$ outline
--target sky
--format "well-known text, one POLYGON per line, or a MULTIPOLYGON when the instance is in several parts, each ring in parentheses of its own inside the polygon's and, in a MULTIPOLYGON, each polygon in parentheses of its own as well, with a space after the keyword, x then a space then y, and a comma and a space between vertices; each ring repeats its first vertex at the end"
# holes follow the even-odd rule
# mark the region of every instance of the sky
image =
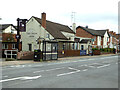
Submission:
POLYGON ((1 0, 0 11, 0 19, 1 17, 0 23, 3 24, 12 24, 17 25, 17 21, 15 20, 18 18, 25 19, 29 19, 32 17, 30 16, 35 16, 41 18, 41 13, 44 12, 46 13, 46 19, 50 21, 55 22, 62 24, 67 25, 70 27, 74 21, 76 24, 76 26, 87 26, 90 28, 98 30, 107 29, 108 29, 117 33, 118 33, 118 4, 119 0, 1 0))

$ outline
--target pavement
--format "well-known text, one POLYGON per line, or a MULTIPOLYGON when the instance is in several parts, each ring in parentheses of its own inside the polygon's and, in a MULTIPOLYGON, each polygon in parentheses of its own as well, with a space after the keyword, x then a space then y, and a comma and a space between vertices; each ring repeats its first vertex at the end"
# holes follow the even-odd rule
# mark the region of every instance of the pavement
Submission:
MULTIPOLYGON (((27 64, 34 63, 42 63, 40 62, 36 62, 32 60, 22 60, 8 61, 3 60, 1 61, 0 62, 0 66, 4 66, 15 65, 27 64)), ((117 55, 115 54, 103 54, 105 55, 101 55, 87 56, 80 56, 70 57, 58 58, 58 61, 61 60, 68 60, 75 59, 86 58, 90 58, 104 56, 108 56, 117 55)), ((50 60, 48 61, 46 62, 52 62, 57 61, 57 60, 50 60)))

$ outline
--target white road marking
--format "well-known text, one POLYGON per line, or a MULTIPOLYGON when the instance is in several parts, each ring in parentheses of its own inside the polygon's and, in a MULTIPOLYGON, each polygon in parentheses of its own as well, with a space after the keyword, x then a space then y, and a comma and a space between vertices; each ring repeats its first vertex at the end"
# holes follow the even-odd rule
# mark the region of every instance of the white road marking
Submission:
POLYGON ((59 77, 60 76, 68 75, 79 72, 81 71, 79 70, 76 71, 67 73, 60 74, 56 75, 59 77))
POLYGON ((90 63, 88 67, 94 68, 96 67, 92 65, 99 65, 99 63, 92 63, 91 65, 90 63))
POLYGON ((89 69, 83 69, 85 70, 81 70, 83 71, 87 71, 89 69))
POLYGON ((0 80, 0 82, 4 82, 16 80, 20 79, 21 80, 28 80, 33 79, 37 79, 41 77, 41 75, 37 76, 35 76, 31 77, 27 76, 14 78, 2 80, 0 80))
POLYGON ((78 67, 87 66, 89 65, 85 64, 83 65, 78 66, 78 67))
POLYGON ((111 65, 109 64, 108 64, 101 66, 97 67, 97 68, 101 68, 106 67, 111 65))
POLYGON ((102 59, 106 59, 104 58, 99 58, 102 59))
POLYGON ((44 72, 47 71, 45 72, 50 71, 61 69, 66 68, 64 67, 60 68, 57 68, 45 70, 43 70, 32 72, 35 73, 44 72))
POLYGON ((75 62, 79 62, 77 61, 72 61, 75 62))
POLYGON ((44 70, 41 70, 39 71, 32 72, 35 73, 44 72, 44 70))
POLYGON ((9 66, 12 67, 16 67, 14 66, 9 66))
POLYGON ((66 68, 64 67, 60 68, 58 68, 46 70, 44 71, 51 71, 61 69, 66 68))
POLYGON ((37 66, 44 66, 42 65, 34 65, 37 66))
MULTIPOLYGON (((52 65, 62 64, 69 63, 78 62, 91 61, 96 60, 98 58, 93 58, 91 59, 79 60, 75 61, 71 61, 59 63, 49 64, 48 64, 44 66, 52 65)), ((111 57, 99 58, 100 59, 104 59, 117 57, 119 56, 109 56, 111 57)), ((15 69, 17 68, 3 68, 5 69, 1 69, 4 70, 15 69)), ((22 68, 24 67, 20 67, 18 66, 16 67, 22 68)), ((38 66, 42 66, 44 65, 38 65, 38 66)), ((13 67, 15 66, 10 66, 13 67)), ((68 60, 69 60, 69 59, 68 58, 68 60)), ((34 66, 35 66, 35 65, 34 64, 34 66)), ((36 65, 36 66, 37 66, 37 65, 36 65)))
POLYGON ((7 76, 2 76, 5 77, 9 77, 7 76))
POLYGON ((17 65, 14 67, 21 67, 21 65, 17 65))
POLYGON ((24 77, 19 78, 22 80, 26 80, 37 79, 41 77, 41 75, 37 76, 29 77, 28 76, 24 77))
POLYGON ((94 66, 90 66, 88 67, 95 68, 95 66, 94 66))
POLYGON ((30 66, 32 65, 27 65, 30 66))
POLYGON ((79 70, 74 68, 68 67, 68 69, 74 70, 78 71, 79 70))

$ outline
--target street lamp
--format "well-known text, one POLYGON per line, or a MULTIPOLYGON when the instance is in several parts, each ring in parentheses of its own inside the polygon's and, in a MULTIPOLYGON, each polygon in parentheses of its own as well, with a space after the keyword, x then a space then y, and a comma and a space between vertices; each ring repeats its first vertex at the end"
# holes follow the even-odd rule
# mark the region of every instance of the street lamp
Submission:
POLYGON ((36 39, 36 42, 39 43, 39 48, 40 50, 40 45, 43 40, 46 40, 44 38, 38 37, 40 38, 36 39))

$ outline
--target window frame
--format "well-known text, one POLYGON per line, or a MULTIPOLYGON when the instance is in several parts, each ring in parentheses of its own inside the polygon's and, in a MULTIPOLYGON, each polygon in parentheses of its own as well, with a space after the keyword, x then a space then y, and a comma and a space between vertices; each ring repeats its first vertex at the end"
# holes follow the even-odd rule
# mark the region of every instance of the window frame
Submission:
POLYGON ((8 49, 8 44, 4 43, 3 45, 2 43, 2 49, 8 49), (6 48, 6 46, 7 46, 7 47, 6 48))
POLYGON ((17 49, 16 44, 12 44, 12 49, 17 49))

